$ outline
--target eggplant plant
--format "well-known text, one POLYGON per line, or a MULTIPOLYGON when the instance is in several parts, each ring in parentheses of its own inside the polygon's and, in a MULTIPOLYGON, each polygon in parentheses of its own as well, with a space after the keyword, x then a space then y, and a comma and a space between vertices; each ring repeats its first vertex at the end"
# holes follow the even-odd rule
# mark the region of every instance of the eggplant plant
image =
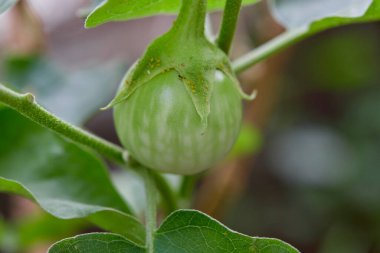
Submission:
MULTIPOLYGON (((269 0, 268 4, 273 15, 285 28, 285 32, 231 62, 228 57, 241 7, 255 4, 260 0, 152 0, 128 1, 106 0, 99 4, 87 17, 84 27, 92 28, 111 21, 125 21, 165 13, 178 15, 170 30, 152 41, 142 56, 126 73, 113 100, 104 109, 113 109, 115 126, 122 147, 114 144, 62 119, 41 106, 33 94, 16 92, 10 86, 0 85, 0 191, 18 194, 35 202, 45 211, 60 219, 85 219, 108 232, 84 234, 60 240, 49 248, 49 253, 84 252, 146 252, 150 253, 209 252, 296 253, 297 249, 281 240, 262 237, 253 237, 230 230, 218 221, 199 211, 191 209, 182 209, 178 191, 167 180, 166 173, 174 174, 185 179, 210 169, 227 155, 237 138, 242 120, 242 99, 252 100, 256 94, 247 95, 241 89, 237 75, 274 54, 316 33, 334 27, 353 23, 370 22, 380 19, 380 0, 322 0, 318 1, 286 0, 269 0), (145 214, 142 219, 130 204, 122 198, 111 181, 103 158, 107 158, 119 166, 135 172, 140 175, 145 187, 145 214), (205 35, 205 19, 208 11, 224 9, 219 33, 214 42, 205 35), (166 216, 162 221, 157 218, 158 206, 162 206, 166 216)), ((1 0, 0 13, 12 7, 16 0, 1 0)))

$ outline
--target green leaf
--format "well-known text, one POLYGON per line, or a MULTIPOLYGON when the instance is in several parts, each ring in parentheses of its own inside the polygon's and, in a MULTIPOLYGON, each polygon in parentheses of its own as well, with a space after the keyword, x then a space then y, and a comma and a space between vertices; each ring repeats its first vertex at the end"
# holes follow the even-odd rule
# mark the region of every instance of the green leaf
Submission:
POLYGON ((86 234, 62 240, 56 243, 51 247, 49 249, 48 253, 112 253, 116 252, 121 253, 144 253, 146 252, 145 248, 139 246, 121 236, 116 234, 104 233, 92 233, 90 234, 86 234))
POLYGON ((130 209, 124 202, 113 186, 106 171, 104 164, 94 155, 75 144, 67 141, 49 131, 22 117, 11 109, 0 109, 0 191, 10 192, 21 195, 34 201, 46 211, 59 218, 64 219, 80 218, 85 217, 101 227, 122 234, 137 243, 144 243, 144 227, 130 213, 130 209))
MULTIPOLYGON (((155 253, 209 253, 207 252, 228 253, 234 252, 245 253, 297 253, 300 252, 288 244, 276 239, 251 237, 237 233, 227 228, 217 221, 206 215, 198 211, 192 210, 178 210, 170 215, 162 224, 155 234, 155 253)), ((146 252, 144 248, 134 244, 123 237, 118 235, 105 233, 93 233, 66 239, 56 243, 49 249, 49 253, 76 253, 99 252, 105 253, 118 252, 133 253, 146 252)))
MULTIPOLYGON (((180 7, 180 0, 129 0, 125 1, 115 0, 107 0, 101 4, 93 11, 90 14, 87 18, 85 25, 88 28, 94 27, 111 21, 124 21, 139 18, 156 15, 163 14, 174 14, 178 12, 180 7)), ((209 10, 215 10, 223 8, 225 4, 225 0, 208 0, 208 6, 209 10)), ((243 0, 243 4, 247 5, 256 3, 261 0, 243 0)))
POLYGON ((77 16, 81 18, 86 18, 97 6, 101 4, 104 0, 90 0, 88 4, 83 7, 79 8, 77 12, 77 16))
POLYGON ((380 0, 325 0, 315 1, 293 0, 271 0, 271 10, 276 19, 289 30, 298 29, 303 29, 305 34, 310 33, 314 33, 326 29, 346 24, 372 21, 380 19, 380 0))
POLYGON ((0 0, 0 14, 6 11, 10 8, 17 3, 18 0, 0 0))
POLYGON ((196 210, 180 210, 171 214, 163 223, 157 231, 155 235, 155 252, 160 253, 207 253, 211 252, 226 253, 236 252, 243 253, 295 253, 300 252, 288 244, 276 239, 254 237, 250 237, 233 231, 229 229, 214 219, 196 210))
POLYGON ((117 190, 123 198, 130 206, 134 213, 138 216, 144 213, 146 205, 146 198, 143 179, 141 181, 141 175, 139 175, 131 168, 127 170, 125 169, 116 171, 111 174, 111 179, 117 190))

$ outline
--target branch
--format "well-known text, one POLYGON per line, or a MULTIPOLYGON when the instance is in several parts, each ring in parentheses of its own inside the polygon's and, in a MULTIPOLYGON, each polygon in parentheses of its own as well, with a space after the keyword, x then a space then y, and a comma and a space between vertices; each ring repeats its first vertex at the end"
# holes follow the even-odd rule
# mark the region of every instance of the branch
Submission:
POLYGON ((124 149, 91 133, 62 120, 36 103, 34 97, 31 93, 21 94, 14 91, 0 84, 0 101, 36 123, 52 130, 59 134, 68 138, 80 144, 87 146, 96 150, 107 157, 118 163, 125 163, 126 159, 127 153, 124 149))
POLYGON ((278 36, 266 43, 258 47, 250 52, 235 60, 232 64, 235 73, 239 73, 245 70, 259 62, 280 51, 292 45, 310 35, 305 33, 305 28, 299 28, 301 29, 296 29, 284 32, 284 33, 278 36))
POLYGON ((160 174, 158 173, 154 173, 151 171, 152 176, 154 179, 156 186, 157 190, 160 192, 163 197, 162 200, 166 214, 169 214, 174 211, 178 209, 178 200, 174 193, 172 188, 169 184, 167 179, 160 174))
POLYGON ((143 175, 145 188, 146 200, 146 208, 145 212, 146 220, 146 233, 147 231, 146 239, 147 253, 154 253, 154 234, 156 229, 157 223, 157 199, 155 181, 154 177, 152 174, 150 169, 146 168, 142 168, 143 170, 143 175))

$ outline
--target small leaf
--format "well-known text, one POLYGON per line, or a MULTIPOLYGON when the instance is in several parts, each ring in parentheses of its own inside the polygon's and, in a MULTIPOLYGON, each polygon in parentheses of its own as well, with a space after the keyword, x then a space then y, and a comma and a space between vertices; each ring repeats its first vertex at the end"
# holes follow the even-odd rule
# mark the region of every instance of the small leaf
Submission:
POLYGON ((380 19, 380 0, 336 0, 332 1, 328 0, 313 1, 295 0, 271 0, 271 10, 276 19, 289 30, 302 29, 304 34, 309 34, 337 26, 348 24, 372 21, 380 19))
POLYGON ((139 246, 121 236, 116 234, 104 233, 92 233, 90 234, 86 234, 62 240, 56 243, 51 247, 49 248, 48 253, 117 253, 144 253, 146 252, 145 248, 139 246))
POLYGON ((80 218, 85 217, 101 227, 124 235, 137 243, 144 243, 144 229, 141 223, 131 215, 130 209, 124 202, 113 186, 106 171, 104 164, 90 152, 86 151, 77 145, 61 138, 49 131, 22 117, 12 110, 4 108, 0 110, 0 191, 10 192, 21 195, 34 201, 46 211, 59 218, 64 219, 80 218))
POLYGON ((229 253, 233 252, 240 253, 298 253, 300 252, 288 244, 279 240, 267 238, 251 237, 232 231, 214 219, 196 210, 180 210, 171 214, 163 223, 157 231, 155 237, 155 252, 160 253, 210 253, 208 252, 229 253))
POLYGON ((18 0, 0 0, 0 14, 1 14, 6 11, 10 8, 17 3, 18 0))
MULTIPOLYGON (((98 6, 87 18, 85 25, 88 28, 94 27, 111 21, 126 21, 132 19, 140 18, 150 16, 162 14, 174 14, 178 12, 180 7, 180 0, 162 0, 160 1, 154 0, 124 1, 114 0, 107 0, 98 6)), ((225 4, 225 0, 208 0, 208 6, 209 10, 215 10, 223 8, 225 4)), ((243 4, 247 5, 256 3, 261 0, 243 0, 243 4)))

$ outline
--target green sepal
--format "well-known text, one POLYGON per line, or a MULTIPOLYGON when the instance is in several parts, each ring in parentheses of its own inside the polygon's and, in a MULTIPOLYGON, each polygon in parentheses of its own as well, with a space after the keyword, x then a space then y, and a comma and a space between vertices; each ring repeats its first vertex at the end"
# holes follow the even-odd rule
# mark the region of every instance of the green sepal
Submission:
POLYGON ((243 99, 251 101, 255 99, 257 95, 257 90, 253 90, 250 94, 245 93, 242 88, 241 89, 240 83, 233 71, 230 64, 226 65, 225 64, 222 68, 227 67, 227 69, 222 69, 222 71, 227 77, 228 78, 233 81, 234 84, 236 89, 239 93, 242 98, 243 99))
POLYGON ((152 42, 141 59, 137 61, 124 78, 119 91, 116 96, 106 108, 111 107, 128 99, 137 89, 151 80, 158 75, 170 71, 176 71, 179 78, 185 86, 188 93, 191 98, 197 112, 200 117, 203 127, 207 128, 207 118, 210 112, 210 102, 216 70, 221 71, 236 84, 236 88, 243 98, 248 98, 252 97, 243 93, 237 80, 233 72, 227 55, 215 45, 208 40, 204 34, 204 30, 206 10, 206 0, 184 0, 179 15, 173 26, 169 31, 152 42))

